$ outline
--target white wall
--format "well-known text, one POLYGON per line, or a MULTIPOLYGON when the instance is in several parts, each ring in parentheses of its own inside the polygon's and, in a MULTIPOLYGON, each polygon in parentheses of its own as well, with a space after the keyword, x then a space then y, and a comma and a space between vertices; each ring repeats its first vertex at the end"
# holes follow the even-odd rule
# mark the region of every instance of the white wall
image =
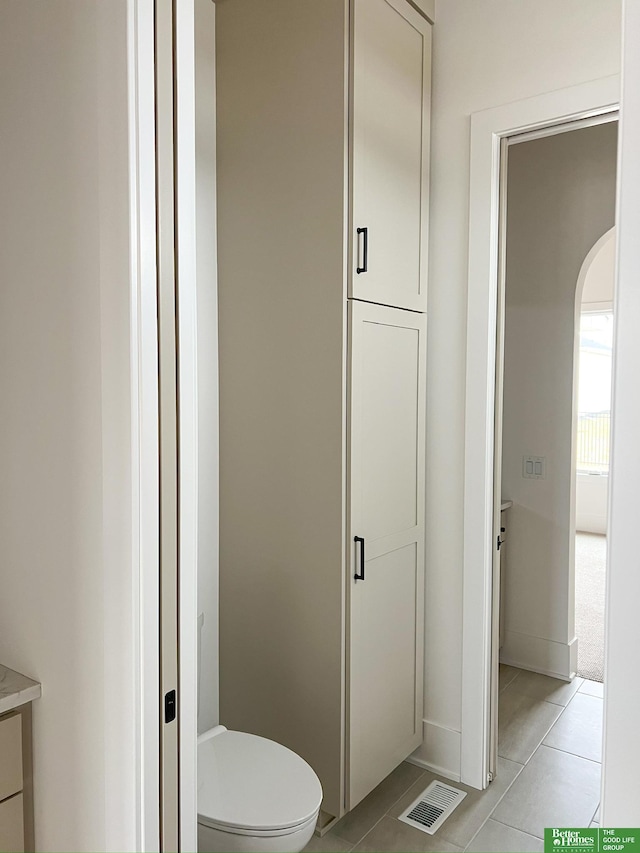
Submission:
POLYGON ((581 299, 583 310, 595 311, 600 306, 604 310, 610 310, 614 295, 615 266, 616 232, 615 226, 598 241, 599 246, 593 246, 595 252, 584 274, 584 281, 581 299))
MULTIPOLYGON (((614 226, 593 248, 593 256, 585 260, 584 280, 581 298, 582 311, 612 310, 614 295, 616 234, 614 226)), ((604 535, 607 531, 609 476, 576 473, 576 530, 604 535)), ((609 382, 610 361, 599 356, 608 375, 602 377, 602 382, 609 382)), ((597 364, 593 363, 593 367, 597 368, 597 364)))
POLYGON ((640 250, 638 213, 640 206, 640 101, 640 3, 626 1, 624 16, 625 31, 622 88, 621 139, 619 172, 618 233, 618 278, 616 300, 616 354, 614 370, 613 415, 613 458, 612 462, 607 587, 604 748, 603 759, 603 795, 600 820, 603 826, 636 826, 640 825, 640 732, 636 717, 640 706, 640 680, 630 676, 630 665, 640 648, 640 622, 637 611, 640 598, 640 554, 638 548, 638 509, 637 490, 640 479, 640 456, 637 451, 638 432, 637 425, 640 420, 640 387, 637 376, 637 366, 640 362, 640 283, 637 273, 640 263, 640 250))
POLYGON ((3 127, 0 136, 0 234, 0 393, 3 401, 0 422, 0 531, 2 558, 0 573, 0 661, 43 682, 43 696, 34 705, 35 834, 37 850, 132 850, 136 845, 134 614, 135 581, 131 566, 131 426, 129 336, 129 208, 127 100, 127 6, 125 0, 58 0, 54 2, 1 0, 0 7, 0 109, 3 127))
POLYGON ((198 322, 198 611, 204 618, 201 635, 198 728, 199 734, 219 723, 218 676, 218 389, 216 193, 215 20, 215 4, 210 0, 195 0, 196 157, 196 243, 198 322))
POLYGON ((518 0, 448 0, 437 4, 434 43, 430 265, 429 358, 427 436, 427 559, 425 720, 431 743, 419 753, 428 762, 441 746, 440 765, 446 764, 452 775, 459 771, 459 737, 461 714, 462 559, 465 362, 469 181, 469 115, 473 112, 618 72, 620 63, 620 3, 615 0, 518 0))
POLYGON ((509 150, 507 216, 502 494, 514 502, 509 514, 509 564, 505 579, 505 639, 500 658, 513 665, 569 677, 572 671, 569 644, 574 640, 574 594, 573 571, 574 537, 573 408, 576 289, 583 261, 594 243, 613 226, 615 209, 617 142, 617 123, 608 123, 510 146, 509 150), (546 465, 544 480, 523 478, 523 455, 544 456, 546 465))
POLYGON ((586 532, 603 535, 607 532, 608 495, 609 478, 607 475, 576 473, 576 513, 575 530, 581 532, 586 532))

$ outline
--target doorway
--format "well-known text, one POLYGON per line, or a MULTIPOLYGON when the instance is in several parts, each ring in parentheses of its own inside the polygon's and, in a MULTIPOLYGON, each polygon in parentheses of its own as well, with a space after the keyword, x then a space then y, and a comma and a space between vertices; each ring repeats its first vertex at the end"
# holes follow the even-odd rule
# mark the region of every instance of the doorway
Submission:
MULTIPOLYGON (((467 351, 467 424, 465 440, 464 610, 461 763, 462 782, 484 789, 492 779, 491 760, 495 754, 491 737, 496 730, 497 689, 496 666, 492 666, 493 631, 496 608, 492 608, 494 560, 500 534, 500 489, 494 490, 494 482, 502 482, 493 466, 499 457, 494 453, 496 384, 496 334, 500 327, 498 323, 499 264, 498 237, 505 205, 500 203, 507 181, 499 181, 506 162, 500 153, 508 144, 515 149, 514 137, 534 133, 538 138, 567 135, 564 131, 577 131, 614 118, 618 108, 619 77, 611 77, 477 113, 471 119, 470 233, 467 351)), ((553 659, 545 661, 544 672, 569 677, 576 644, 572 642, 574 628, 565 616, 567 639, 541 643, 553 659)), ((567 582, 562 593, 549 599, 546 607, 536 606, 525 617, 539 617, 551 624, 560 611, 573 611, 568 605, 573 585, 567 582)), ((544 480, 546 457, 533 446, 520 453, 532 464, 533 478, 544 480)), ((581 262, 597 235, 587 244, 574 272, 573 288, 581 262)), ((512 645, 521 639, 514 630, 510 638, 507 630, 505 638, 512 645)), ((541 311, 540 318, 555 321, 554 313, 541 311)), ((567 555, 573 557, 573 544, 564 544, 567 555)), ((571 379, 567 383, 566 394, 571 397, 571 379)), ((533 324, 533 335, 542 324, 533 324)))
MULTIPOLYGON (((495 732, 493 762, 500 758, 533 765, 544 765, 549 773, 571 773, 566 756, 584 773, 601 760, 602 696, 595 695, 602 680, 604 579, 603 549, 595 547, 596 563, 583 552, 595 544, 582 535, 576 540, 576 460, 591 460, 602 467, 608 457, 608 424, 610 385, 603 381, 608 312, 582 314, 583 259, 613 226, 615 216, 617 124, 612 115, 607 122, 554 128, 550 134, 519 135, 508 139, 503 147, 505 181, 502 238, 504 258, 499 323, 505 342, 497 356, 496 384, 496 484, 500 484, 501 517, 494 580, 500 587, 500 633, 494 612, 494 641, 504 680, 493 709, 495 732), (579 675, 580 639, 594 664, 586 681, 579 675), (572 731, 577 721, 589 733, 581 742, 572 731), (582 382, 576 385, 577 366, 581 354, 582 382), (577 637, 577 623, 587 632, 577 637)), ((582 819, 590 821, 599 800, 599 781, 594 775, 591 807, 588 803, 582 819)))

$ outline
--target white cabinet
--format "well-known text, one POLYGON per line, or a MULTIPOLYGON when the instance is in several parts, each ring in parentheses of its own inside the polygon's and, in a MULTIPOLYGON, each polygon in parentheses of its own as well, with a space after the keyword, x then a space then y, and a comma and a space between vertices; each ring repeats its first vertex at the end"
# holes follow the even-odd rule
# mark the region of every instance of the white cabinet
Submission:
POLYGON ((350 802, 358 802, 422 742, 424 562, 424 521, 426 320, 425 315, 354 300, 349 306, 351 335, 350 522, 351 555, 350 576, 349 684, 350 704, 349 733, 350 802))
POLYGON ((352 145, 353 201, 352 209, 355 246, 352 257, 352 296, 358 299, 426 312, 427 286, 427 253, 431 48, 431 24, 403 0, 355 0, 353 44, 353 141, 352 145))
POLYGON ((404 0, 322 0, 216 0, 218 241, 220 375, 220 697, 222 725, 276 739, 302 755, 318 773, 324 789, 323 811, 327 820, 352 808, 422 741, 424 526, 425 315, 413 309, 425 309, 429 26, 404 0), (368 227, 370 274, 355 273, 358 222, 368 227), (362 542, 364 538, 365 581, 359 580, 362 542))

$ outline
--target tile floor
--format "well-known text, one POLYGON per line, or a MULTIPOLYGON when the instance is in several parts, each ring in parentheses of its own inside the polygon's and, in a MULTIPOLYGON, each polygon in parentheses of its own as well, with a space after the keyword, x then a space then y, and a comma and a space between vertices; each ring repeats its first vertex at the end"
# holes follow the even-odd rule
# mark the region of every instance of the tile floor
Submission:
POLYGON ((374 853, 409 853, 463 851, 479 853, 525 853, 543 850, 543 835, 545 826, 586 827, 597 821, 600 793, 600 751, 602 724, 602 684, 576 678, 572 684, 500 664, 499 755, 497 779, 483 793, 453 782, 466 791, 468 795, 433 837, 399 821, 397 816, 438 776, 406 762, 400 765, 362 802, 333 827, 323 838, 314 837, 305 850, 329 853, 348 851, 374 853))

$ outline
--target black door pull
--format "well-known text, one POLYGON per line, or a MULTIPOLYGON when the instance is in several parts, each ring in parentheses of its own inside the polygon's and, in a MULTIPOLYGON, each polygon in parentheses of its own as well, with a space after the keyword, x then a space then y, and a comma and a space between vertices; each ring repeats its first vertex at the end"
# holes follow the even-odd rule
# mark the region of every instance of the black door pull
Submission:
POLYGON ((356 572, 354 575, 355 580, 365 580, 365 539, 362 537, 355 536, 353 541, 360 544, 360 573, 356 572))
MULTIPOLYGON (((368 228, 366 227, 359 228, 357 230, 358 238, 360 234, 363 234, 363 267, 357 266, 356 272, 359 274, 362 273, 367 272, 368 258, 368 228)), ((358 249, 359 247, 359 240, 358 242, 358 249)))
POLYGON ((168 692, 165 696, 164 702, 165 708, 165 723, 170 723, 174 721, 176 717, 176 691, 175 689, 168 692))

